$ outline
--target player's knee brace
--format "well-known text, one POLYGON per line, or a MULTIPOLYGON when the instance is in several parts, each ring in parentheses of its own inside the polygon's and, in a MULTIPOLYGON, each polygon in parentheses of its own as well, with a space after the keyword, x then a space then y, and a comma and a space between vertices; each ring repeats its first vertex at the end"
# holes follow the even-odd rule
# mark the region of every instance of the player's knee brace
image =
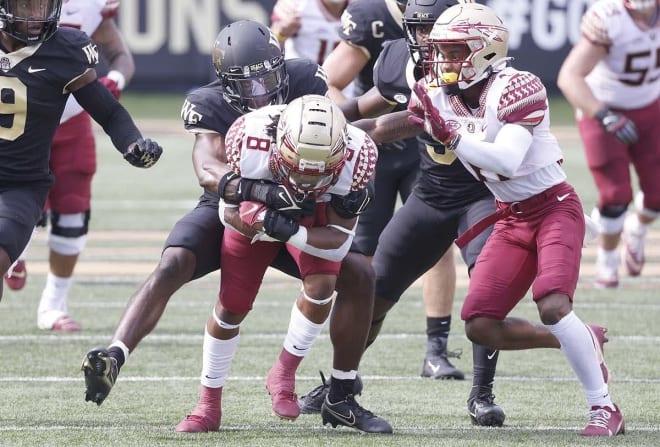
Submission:
POLYGON ((602 234, 611 235, 620 233, 622 231, 625 218, 625 213, 627 209, 627 205, 609 205, 600 209, 596 208, 592 211, 591 218, 600 228, 602 234))
POLYGON ((216 322, 220 328, 227 330, 231 330, 240 328, 240 323, 238 324, 231 324, 221 320, 214 309, 212 312, 213 317, 216 322))
POLYGON ((314 304, 319 305, 325 305, 333 301, 337 294, 336 290, 328 297, 324 299, 316 299, 311 297, 305 293, 304 286, 300 289, 304 299, 314 304))
POLYGON ((71 214, 63 214, 57 213, 51 210, 50 215, 51 224, 48 231, 48 244, 51 250, 62 255, 76 255, 80 253, 85 246, 88 232, 88 225, 90 217, 90 209, 84 212, 71 214))
POLYGON ((636 194, 634 202, 636 211, 641 215, 650 219, 656 219, 660 214, 660 210, 652 209, 644 207, 644 195, 641 191, 636 194))

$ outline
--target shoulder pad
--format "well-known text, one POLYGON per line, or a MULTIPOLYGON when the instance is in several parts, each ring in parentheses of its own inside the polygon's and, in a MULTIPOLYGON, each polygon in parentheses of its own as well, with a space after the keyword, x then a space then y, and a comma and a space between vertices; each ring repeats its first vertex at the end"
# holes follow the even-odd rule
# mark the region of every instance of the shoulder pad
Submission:
POLYGON ((543 120, 547 106, 547 95, 545 87, 538 77, 528 72, 520 72, 512 75, 507 84, 502 91, 497 109, 497 117, 499 121, 513 124, 528 125, 534 126, 538 124, 543 120))

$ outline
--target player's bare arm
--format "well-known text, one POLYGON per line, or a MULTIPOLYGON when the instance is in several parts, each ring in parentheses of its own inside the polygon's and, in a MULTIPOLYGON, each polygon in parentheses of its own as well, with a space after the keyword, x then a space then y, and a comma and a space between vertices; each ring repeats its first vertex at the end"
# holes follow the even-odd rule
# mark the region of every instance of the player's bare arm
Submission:
POLYGON ((224 136, 218 133, 212 132, 195 133, 195 140, 192 153, 193 166, 198 179, 199 185, 208 190, 213 192, 217 192, 220 179, 231 170, 226 163, 225 145, 224 136))
POLYGON ((565 60, 559 72, 558 77, 557 84, 560 89, 568 101, 576 107, 580 109, 589 117, 594 117, 596 113, 604 107, 603 103, 596 99, 585 80, 587 76, 599 62, 607 56, 607 48, 601 45, 592 43, 583 37, 571 51, 565 60))
POLYGON ((109 66, 109 70, 115 70, 122 74, 124 78, 119 87, 123 89, 124 84, 130 82, 135 72, 135 64, 131 53, 113 19, 109 18, 103 20, 97 29, 92 35, 92 39, 98 46, 101 54, 106 58, 109 66))
POLYGON ((330 54, 323 64, 323 68, 328 78, 328 94, 331 99, 337 103, 345 102, 346 98, 341 91, 352 81, 357 77, 360 72, 367 64, 369 60, 369 56, 365 49, 355 46, 342 41, 330 54))

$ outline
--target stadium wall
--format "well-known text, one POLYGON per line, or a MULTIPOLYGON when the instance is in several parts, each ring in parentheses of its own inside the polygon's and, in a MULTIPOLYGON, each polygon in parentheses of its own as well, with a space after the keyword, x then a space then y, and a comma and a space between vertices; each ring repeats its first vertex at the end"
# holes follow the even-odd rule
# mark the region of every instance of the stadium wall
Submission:
MULTIPOLYGON (((215 78, 209 56, 215 38, 221 28, 233 21, 247 18, 269 23, 269 13, 276 0, 133 0, 122 2, 118 24, 135 56, 137 72, 130 86, 131 91, 155 91, 182 92, 204 84, 215 78)), ((556 91, 556 81, 558 69, 566 54, 579 36, 579 23, 584 10, 594 0, 492 0, 482 1, 495 9, 510 29, 510 56, 515 58, 514 64, 517 68, 531 71, 540 76, 549 90, 556 91)))

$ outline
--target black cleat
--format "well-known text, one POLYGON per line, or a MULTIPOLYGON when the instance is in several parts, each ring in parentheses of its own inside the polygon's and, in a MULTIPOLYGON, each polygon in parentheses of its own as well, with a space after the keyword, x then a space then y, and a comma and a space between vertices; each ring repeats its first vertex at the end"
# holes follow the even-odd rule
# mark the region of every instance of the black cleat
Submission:
POLYGON ((421 377, 446 380, 449 379, 464 380, 464 373, 458 369, 449 361, 448 357, 460 358, 463 351, 459 350, 447 352, 447 338, 443 337, 437 337, 429 341, 426 355, 421 373, 421 377))
MULTIPOLYGON (((316 387, 308 393, 302 396, 298 400, 298 404, 300 408, 300 412, 303 414, 317 414, 321 413, 321 409, 324 401, 329 392, 330 386, 330 380, 326 379, 322 371, 319 371, 322 380, 322 384, 316 387)), ((360 395, 363 389, 363 385, 358 373, 353 390, 354 395, 360 395)))
POLYGON ((108 354, 110 353, 103 347, 91 349, 84 357, 81 369, 84 373, 85 383, 86 387, 85 394, 85 401, 91 401, 99 405, 105 400, 115 383, 119 372, 116 359, 108 354))
POLYGON ((321 413, 323 425, 330 423, 333 429, 340 425, 352 428, 365 433, 374 433, 389 434, 393 433, 392 426, 385 420, 375 415, 358 404, 353 395, 348 395, 345 399, 336 403, 330 403, 327 396, 322 405, 321 413))
POLYGON ((468 413, 473 424, 481 426, 500 427, 503 425, 505 418, 504 410, 494 402, 495 397, 492 393, 491 387, 478 387, 479 391, 470 395, 467 402, 468 413))

